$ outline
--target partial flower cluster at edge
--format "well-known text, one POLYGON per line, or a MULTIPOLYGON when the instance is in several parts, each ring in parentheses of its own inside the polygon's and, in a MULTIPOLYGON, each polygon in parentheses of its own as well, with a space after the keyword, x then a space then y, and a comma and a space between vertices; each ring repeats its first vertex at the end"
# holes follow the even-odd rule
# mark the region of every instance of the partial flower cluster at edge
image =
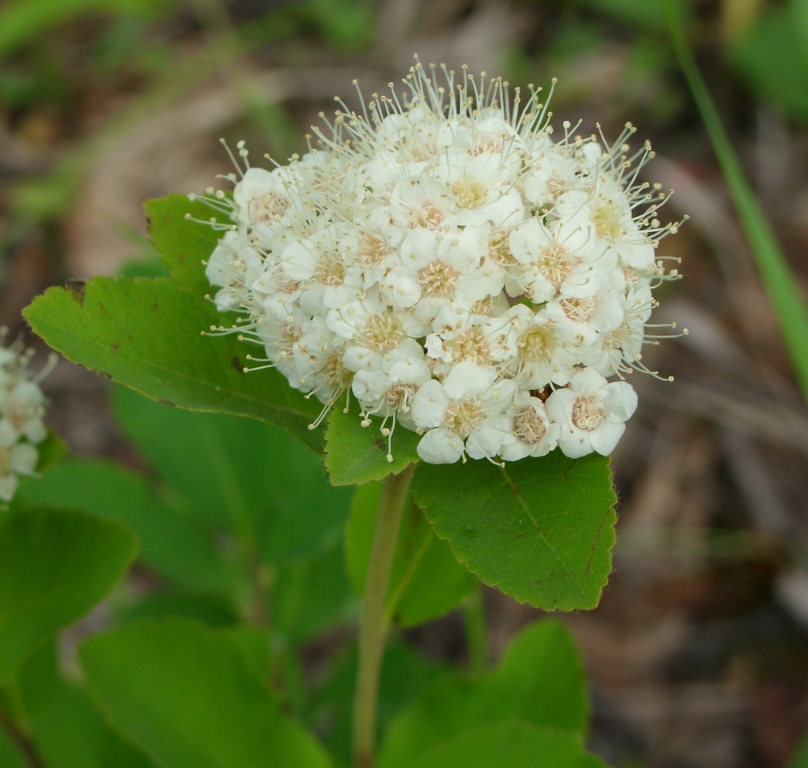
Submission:
POLYGON ((657 342, 647 323, 656 302, 651 293, 662 281, 678 277, 657 253, 658 242, 678 225, 661 225, 656 212, 668 197, 637 174, 653 153, 647 143, 632 155, 627 142, 635 130, 629 125, 612 145, 599 136, 581 137, 568 122, 556 141, 547 108, 533 87, 524 103, 518 89, 511 98, 506 82, 417 64, 405 80, 406 94, 374 95, 358 114, 341 105, 326 130, 314 129, 309 152, 268 170, 251 166, 242 143, 232 195, 211 190, 202 198, 219 214, 207 222, 224 233, 205 267, 220 311, 238 313, 235 322, 212 332, 235 333, 264 352, 247 356, 253 370, 274 366, 293 387, 325 403, 316 427, 334 404, 357 399, 363 426, 379 425, 392 458, 396 426, 419 432, 418 456, 429 463, 453 463, 463 458, 509 461, 544 455, 558 446, 569 457, 612 453, 638 403, 625 374, 643 369, 642 345, 657 342))
MULTIPOLYGON (((39 458, 38 446, 48 435, 43 420, 47 400, 38 384, 52 367, 52 362, 36 375, 27 369, 33 352, 25 349, 18 340, 7 347, 0 346, 0 502, 10 502, 16 493, 20 477, 34 474, 39 458)), ((8 330, 2 329, 0 339, 4 339, 8 330)))

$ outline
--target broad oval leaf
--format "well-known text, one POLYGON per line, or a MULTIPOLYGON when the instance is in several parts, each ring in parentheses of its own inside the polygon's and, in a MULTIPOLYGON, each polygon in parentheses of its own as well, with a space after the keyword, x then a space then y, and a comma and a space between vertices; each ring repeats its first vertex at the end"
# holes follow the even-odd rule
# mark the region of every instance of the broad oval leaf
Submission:
POLYGON ((215 338, 202 333, 223 321, 210 302, 184 292, 174 280, 166 278, 113 279, 98 276, 87 283, 49 289, 24 310, 24 315, 36 333, 66 358, 142 392, 152 398, 193 410, 222 412, 254 418, 279 425, 320 452, 324 440, 320 431, 307 429, 320 407, 290 387, 282 375, 273 370, 244 374, 244 345, 233 335, 215 338))
POLYGON ((606 768, 598 758, 585 752, 579 736, 572 732, 548 728, 539 728, 517 720, 483 727, 460 734, 423 753, 420 759, 410 764, 410 768, 520 768, 535 768, 540 765, 555 768, 606 768))
POLYGON ((507 464, 505 469, 483 461, 452 465, 418 465, 412 487, 417 500, 440 537, 448 541, 456 557, 485 583, 498 588, 519 600, 547 610, 595 608, 611 568, 611 549, 614 543, 615 501, 608 459, 597 454, 573 460, 556 451, 544 457, 527 459, 507 464))
POLYGON ((16 666, 57 631, 80 617, 101 600, 126 570, 135 554, 137 546, 136 538, 120 523, 79 512, 43 508, 17 511, 0 525, 0 683, 8 683, 16 666))
POLYGON ((246 657, 227 636, 192 622, 177 620, 158 623, 150 622, 135 624, 90 638, 80 646, 80 658, 91 690, 98 698, 113 724, 166 768, 328 768, 330 761, 316 740, 300 726, 280 714, 277 701, 271 696, 265 684, 256 676, 246 657))
MULTIPOLYGON (((437 537, 432 527, 415 505, 410 504, 403 516, 387 599, 387 612, 403 626, 414 626, 438 618, 456 607, 475 586, 476 581, 466 568, 457 563, 447 543, 437 537)), ((346 555, 349 573, 355 588, 361 594, 363 590, 373 542, 382 484, 372 483, 357 488, 351 507, 351 515, 346 526, 346 555)))

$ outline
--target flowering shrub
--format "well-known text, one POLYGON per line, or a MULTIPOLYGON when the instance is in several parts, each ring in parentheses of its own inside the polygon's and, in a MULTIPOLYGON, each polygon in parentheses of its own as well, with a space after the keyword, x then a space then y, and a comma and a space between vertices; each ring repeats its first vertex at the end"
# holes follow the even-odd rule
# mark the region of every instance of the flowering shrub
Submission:
POLYGON ((612 146, 595 136, 581 138, 567 122, 555 142, 547 108, 533 88, 523 104, 518 89, 512 102, 505 82, 415 65, 406 79, 406 95, 374 96, 359 115, 342 106, 326 133, 316 128, 317 148, 271 170, 249 166, 247 150, 239 144, 241 163, 232 198, 219 191, 202 199, 227 220, 213 220, 214 229, 225 232, 205 267, 219 310, 240 313, 233 326, 216 329, 264 347, 266 357, 249 355, 253 370, 275 366, 291 386, 325 403, 315 427, 336 403, 352 396, 359 402, 363 427, 378 417, 393 462, 393 432, 398 424, 421 435, 417 455, 427 463, 453 463, 465 457, 509 460, 543 456, 558 446, 568 457, 611 453, 636 407, 636 394, 626 381, 607 383, 606 378, 644 368, 641 352, 654 303, 652 289, 668 278, 655 247, 676 225, 662 226, 655 216, 666 196, 637 176, 652 153, 648 144, 631 157, 626 142, 635 131, 629 124, 612 146))
MULTIPOLYGON (((478 580, 546 611, 594 608, 610 573, 616 511, 608 460, 638 402, 626 374, 645 369, 640 350, 656 336, 648 331, 654 288, 677 272, 666 272, 655 246, 675 228, 655 218, 666 197, 637 177, 652 150, 629 151, 630 126, 611 144, 567 124, 556 138, 538 91, 511 99, 505 82, 415 66, 406 80, 407 93, 376 96, 355 115, 342 104, 333 121, 310 139, 309 152, 271 170, 252 167, 241 144, 231 193, 211 190, 199 199, 178 195, 147 203, 152 239, 171 277, 100 278, 47 291, 24 312, 33 329, 65 356, 168 405, 207 413, 183 413, 118 390, 119 419, 164 486, 159 494, 138 474, 101 462, 74 461, 45 474, 0 524, 0 572, 12 588, 0 591, 0 626, 12 628, 0 638, 0 686, 21 685, 45 674, 22 670, 56 631, 96 603, 125 571, 140 539, 139 561, 184 596, 166 621, 166 602, 140 600, 140 616, 82 642, 79 655, 86 684, 134 765, 196 765, 388 768, 531 768, 538 759, 552 768, 605 767, 582 747, 588 705, 581 664, 569 635, 559 622, 543 621, 523 630, 496 667, 489 669, 478 580), (387 682, 379 675, 390 626, 415 627, 464 605, 473 677, 436 671, 425 683, 409 655, 387 682), (350 611, 352 589, 363 597, 352 707, 336 677, 314 697, 302 693, 301 644, 350 611), (74 599, 63 600, 61 572, 70 572, 74 599), (30 562, 42 576, 29 591, 30 562)), ((48 723, 10 721, 18 743, 48 745, 48 723)), ((33 409, 16 430, 33 443, 38 429, 33 409)))

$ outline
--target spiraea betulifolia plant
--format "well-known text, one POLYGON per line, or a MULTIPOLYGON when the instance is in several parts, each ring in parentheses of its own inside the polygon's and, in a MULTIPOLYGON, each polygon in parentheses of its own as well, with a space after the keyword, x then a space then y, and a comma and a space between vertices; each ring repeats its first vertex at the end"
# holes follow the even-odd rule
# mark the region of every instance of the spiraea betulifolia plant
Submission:
MULTIPOLYGON (((661 334, 650 322, 656 287, 676 277, 657 247, 676 227, 657 218, 667 196, 639 174, 653 154, 648 144, 633 148, 630 124, 613 142, 565 122, 556 132, 541 89, 510 90, 503 80, 415 64, 402 86, 339 109, 310 135, 308 153, 256 168, 241 143, 233 155, 236 171, 202 196, 174 196, 146 203, 152 237, 170 276, 95 278, 81 288, 52 288, 24 313, 32 328, 62 355, 144 394, 197 415, 151 403, 124 389, 116 397, 123 425, 164 483, 159 494, 145 479, 109 465, 70 462, 31 482, 0 533, 0 548, 30 540, 31 505, 46 499, 93 512, 79 517, 88 539, 118 538, 102 576, 90 574, 96 602, 120 576, 132 556, 132 529, 141 542, 140 561, 174 588, 174 612, 153 599, 80 647, 79 658, 92 699, 68 686, 58 696, 83 696, 130 765, 403 768, 473 766, 581 768, 603 765, 583 747, 588 707, 580 659, 562 623, 547 619, 525 628, 493 669, 488 666, 478 581, 548 611, 595 608, 611 568, 615 498, 608 461, 638 403, 628 375, 647 371, 641 350, 661 334), (395 630, 434 619, 460 606, 466 612, 471 670, 464 672, 429 665, 395 637, 395 630), (302 682, 300 646, 328 626, 354 618, 345 571, 361 600, 357 651, 334 663, 330 681, 313 692, 302 682)), ((20 643, 6 665, 6 685, 22 687, 34 651, 76 612, 20 643)), ((11 727, 20 744, 38 749, 44 725, 24 708, 11 727)))

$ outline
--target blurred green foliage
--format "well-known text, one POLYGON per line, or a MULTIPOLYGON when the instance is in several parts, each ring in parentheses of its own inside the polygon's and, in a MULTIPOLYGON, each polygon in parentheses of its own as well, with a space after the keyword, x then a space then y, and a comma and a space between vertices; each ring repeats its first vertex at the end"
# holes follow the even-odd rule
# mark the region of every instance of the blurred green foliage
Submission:
POLYGON ((731 41, 728 50, 731 63, 758 100, 777 109, 790 118, 803 124, 808 123, 808 2, 804 0, 790 0, 786 5, 774 5, 767 7, 751 27, 736 40, 731 41))

